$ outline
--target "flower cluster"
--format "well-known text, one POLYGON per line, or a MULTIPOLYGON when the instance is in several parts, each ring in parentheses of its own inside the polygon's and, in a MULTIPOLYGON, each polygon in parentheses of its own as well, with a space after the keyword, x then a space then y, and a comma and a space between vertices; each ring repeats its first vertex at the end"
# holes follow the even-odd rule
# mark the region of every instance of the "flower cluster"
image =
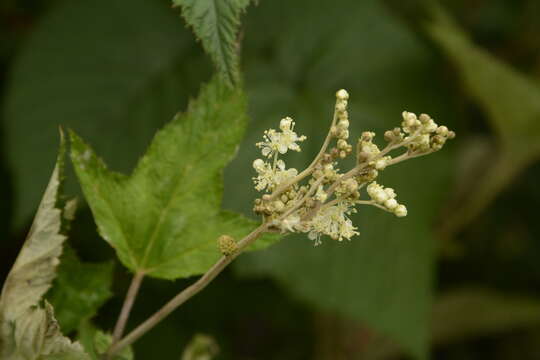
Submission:
POLYGON ((318 246, 324 234, 337 241, 348 240, 359 233, 350 219, 350 215, 356 212, 356 205, 372 205, 392 213, 399 217, 407 216, 407 209, 405 205, 398 203, 394 189, 382 186, 376 182, 379 172, 392 165, 408 159, 428 154, 441 149, 447 140, 455 137, 455 133, 444 126, 438 126, 432 118, 425 114, 418 116, 406 111, 402 113, 403 120, 400 127, 385 132, 384 137, 388 145, 381 149, 374 143, 375 132, 363 132, 359 138, 356 147, 356 165, 344 173, 338 167, 338 162, 352 154, 352 146, 349 142, 349 116, 347 108, 349 96, 346 90, 339 90, 336 94, 336 101, 334 115, 327 137, 319 154, 307 168, 300 172, 293 168, 287 169, 285 163, 279 156, 285 154, 288 150, 301 151, 299 143, 305 140, 306 136, 298 136, 294 130, 295 123, 288 117, 281 120, 279 132, 273 129, 265 131, 263 141, 256 144, 261 150, 262 154, 267 160, 257 159, 252 163, 257 175, 253 178, 256 190, 266 193, 255 201, 254 211, 262 216, 271 229, 282 232, 295 232, 306 233, 318 246), (363 187, 371 200, 364 200, 361 194, 363 187), (391 156, 392 151, 403 149, 397 156, 391 156))
POLYGON ((269 157, 275 156, 279 153, 284 154, 289 150, 300 151, 300 147, 297 143, 305 140, 307 136, 298 136, 294 131, 294 121, 289 117, 281 119, 280 126, 280 131, 270 129, 266 131, 263 137, 265 141, 255 144, 262 149, 262 156, 269 157))
POLYGON ((396 194, 393 188, 385 188, 375 182, 371 182, 367 187, 367 192, 371 198, 374 203, 379 205, 388 211, 392 212, 399 217, 403 217, 407 215, 407 209, 404 204, 399 204, 396 199, 396 194))

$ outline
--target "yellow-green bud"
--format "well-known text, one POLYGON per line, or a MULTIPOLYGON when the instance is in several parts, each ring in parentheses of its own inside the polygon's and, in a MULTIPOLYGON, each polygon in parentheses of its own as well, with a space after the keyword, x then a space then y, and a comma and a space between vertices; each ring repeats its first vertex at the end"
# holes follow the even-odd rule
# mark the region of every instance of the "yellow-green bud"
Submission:
POLYGON ((229 256, 233 254, 238 250, 238 246, 233 237, 232 237, 228 235, 222 235, 218 238, 217 243, 218 241, 218 247, 221 253, 225 256, 229 256))

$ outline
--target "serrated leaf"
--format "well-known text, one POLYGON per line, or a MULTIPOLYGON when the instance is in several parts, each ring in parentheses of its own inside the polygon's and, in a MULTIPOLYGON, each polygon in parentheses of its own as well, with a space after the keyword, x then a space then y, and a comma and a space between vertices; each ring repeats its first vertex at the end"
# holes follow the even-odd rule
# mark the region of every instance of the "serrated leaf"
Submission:
POLYGON ((506 186, 525 168, 540 157, 540 85, 474 44, 452 19, 439 7, 434 7, 433 19, 426 27, 428 32, 456 67, 464 88, 470 96, 485 112, 490 124, 499 137, 499 149, 492 150, 496 155, 490 161, 491 165, 462 201, 459 209, 452 211, 453 215, 447 220, 446 231, 453 232, 470 221, 492 202, 496 195, 506 186))
MULTIPOLYGON (((79 328, 79 339, 92 360, 101 360, 103 355, 109 348, 112 342, 112 336, 98 329, 89 322, 82 322, 79 328)), ((129 346, 124 348, 116 355, 111 360, 132 360, 134 356, 131 346, 129 346)))
POLYGON ((72 249, 67 247, 62 255, 60 265, 58 269, 58 275, 52 288, 46 296, 56 310, 56 317, 62 329, 66 334, 78 328, 82 321, 91 319, 97 312, 100 307, 112 296, 111 289, 114 264, 112 262, 94 263, 85 263, 80 260, 72 249))
POLYGON ((228 84, 233 85, 239 81, 239 60, 238 49, 239 47, 237 37, 240 24, 240 15, 249 4, 250 0, 173 0, 174 4, 182 7, 182 14, 186 22, 192 27, 194 32, 198 39, 200 39, 205 50, 211 57, 219 72, 228 84))
MULTIPOLYGON (((5 101, 1 110, 6 121, 4 125, 7 154, 13 178, 14 192, 13 220, 16 227, 21 227, 29 222, 41 197, 41 189, 35 186, 36 182, 46 182, 50 175, 49 160, 56 156, 57 129, 59 125, 73 129, 95 146, 96 150, 108 159, 108 165, 120 171, 131 171, 157 129, 170 120, 187 101, 188 97, 197 91, 200 81, 208 79, 212 66, 193 39, 192 35, 166 1, 130 0, 71 0, 53 2, 39 22, 35 23, 22 44, 10 69, 10 80, 5 92, 5 101)), ((77 178, 69 173, 66 182, 66 193, 78 191, 77 178)))
POLYGON ((42 306, 42 297, 51 286, 52 282, 56 275, 56 270, 62 250, 63 243, 67 238, 61 234, 63 218, 63 209, 59 203, 58 191, 61 181, 65 148, 63 140, 62 141, 56 165, 27 238, 4 284, 0 301, 0 355, 6 359, 88 359, 86 355, 78 343, 73 343, 61 334, 59 326, 55 319, 52 306, 46 302, 42 306))
POLYGON ((239 239, 255 227, 253 222, 235 214, 221 210, 222 186, 222 170, 234 155, 244 132, 246 121, 244 96, 241 91, 231 89, 217 79, 203 87, 197 100, 191 102, 186 113, 177 115, 174 120, 157 133, 147 152, 131 175, 127 176, 109 171, 104 164, 78 136, 71 134, 72 150, 71 156, 84 193, 94 215, 100 234, 116 251, 123 264, 134 272, 139 271, 151 276, 170 279, 200 274, 207 270, 220 256, 216 243, 217 236, 227 234, 239 239))

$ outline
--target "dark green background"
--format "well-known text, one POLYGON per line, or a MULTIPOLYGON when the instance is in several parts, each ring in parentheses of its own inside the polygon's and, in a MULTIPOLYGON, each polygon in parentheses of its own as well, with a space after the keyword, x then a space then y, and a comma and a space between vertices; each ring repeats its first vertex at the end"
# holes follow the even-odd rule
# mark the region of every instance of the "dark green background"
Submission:
MULTIPOLYGON (((303 166, 316 152, 329 124, 335 90, 346 87, 350 93, 351 134, 367 130, 383 131, 399 124, 401 111, 426 112, 457 131, 459 137, 439 153, 386 171, 380 182, 395 189, 410 211, 406 220, 368 209, 357 215, 361 236, 340 245, 328 240, 316 249, 306 237, 288 237, 270 250, 244 256, 209 287, 135 345, 137 359, 178 358, 189 339, 199 331, 213 336, 222 349, 218 359, 392 359, 426 351, 428 338, 433 359, 539 359, 540 345, 540 228, 537 218, 540 201, 538 152, 540 105, 540 2, 533 0, 445 1, 443 8, 488 58, 476 59, 474 51, 453 46, 453 27, 444 28, 438 39, 426 26, 434 21, 431 1, 262 0, 243 15, 241 62, 252 122, 237 157, 226 170, 224 207, 249 214, 253 198, 251 161, 258 155, 255 146, 265 128, 275 127, 282 116, 293 116, 299 132, 309 137, 302 153, 289 156, 288 165, 303 166), (449 219, 459 219, 486 190, 490 202, 456 228, 448 227, 449 219), (503 154, 520 154, 510 166, 492 169, 503 154), (500 186, 490 187, 490 179, 504 178, 500 186)), ((1 185, 1 279, 6 275, 21 245, 56 157, 58 125, 73 128, 88 140, 113 169, 129 172, 155 132, 196 95, 201 82, 209 80, 214 68, 180 15, 166 0, 101 0, 41 1, 5 0, 0 4, 1 185)), ((93 261, 114 259, 113 251, 99 238, 89 210, 83 204, 73 226, 70 241, 82 260, 93 261)), ((174 281, 148 280, 144 283, 129 326, 144 319, 191 280, 174 281)), ((129 273, 117 263, 113 286, 114 296, 103 308, 95 322, 106 330, 112 328, 129 281, 129 273)), ((68 171, 67 192, 80 195, 73 173, 68 171)))

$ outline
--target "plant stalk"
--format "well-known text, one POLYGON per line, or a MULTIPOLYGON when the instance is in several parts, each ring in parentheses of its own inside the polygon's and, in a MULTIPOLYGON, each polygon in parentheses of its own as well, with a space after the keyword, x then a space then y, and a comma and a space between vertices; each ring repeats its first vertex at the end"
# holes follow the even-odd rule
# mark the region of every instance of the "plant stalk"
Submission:
POLYGON ((133 277, 127 293, 119 316, 115 326, 113 334, 112 345, 118 342, 122 336, 124 332, 130 313, 144 277, 144 272, 136 272, 133 277))
POLYGON ((246 247, 252 243, 261 235, 268 230, 269 224, 266 223, 261 225, 241 240, 238 244, 238 251, 231 255, 222 257, 200 278, 194 283, 182 291, 146 320, 138 326, 118 342, 112 344, 107 353, 109 357, 113 356, 125 347, 130 345, 137 340, 161 321, 181 305, 204 289, 214 278, 230 264, 246 247))

